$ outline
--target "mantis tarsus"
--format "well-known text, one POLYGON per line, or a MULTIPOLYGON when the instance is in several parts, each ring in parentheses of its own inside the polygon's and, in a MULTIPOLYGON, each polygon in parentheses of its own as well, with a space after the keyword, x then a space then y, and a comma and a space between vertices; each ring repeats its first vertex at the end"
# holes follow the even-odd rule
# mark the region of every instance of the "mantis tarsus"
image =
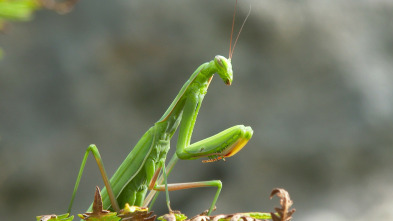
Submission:
POLYGON ((217 73, 226 85, 231 85, 233 78, 231 59, 233 51, 230 50, 229 58, 217 55, 212 61, 205 63, 198 67, 181 89, 177 96, 164 114, 142 137, 117 170, 109 182, 99 153, 95 145, 90 145, 86 150, 75 186, 68 212, 70 213, 71 208, 88 155, 92 152, 98 164, 106 186, 102 191, 103 209, 112 208, 117 211, 126 204, 141 206, 149 204, 152 197, 145 198, 148 189, 153 191, 152 195, 157 191, 165 191, 168 208, 170 210, 168 191, 191 188, 212 186, 218 188, 209 210, 208 215, 212 212, 222 187, 221 181, 217 180, 188 183, 167 184, 167 175, 178 159, 188 160, 208 157, 204 162, 210 162, 233 156, 244 147, 253 134, 251 127, 240 125, 234 126, 206 139, 190 144, 193 128, 203 99, 214 74, 217 73), (170 145, 170 140, 179 127, 179 133, 176 146, 176 152, 166 169, 165 162, 170 145), (161 170, 164 185, 157 179, 161 170))

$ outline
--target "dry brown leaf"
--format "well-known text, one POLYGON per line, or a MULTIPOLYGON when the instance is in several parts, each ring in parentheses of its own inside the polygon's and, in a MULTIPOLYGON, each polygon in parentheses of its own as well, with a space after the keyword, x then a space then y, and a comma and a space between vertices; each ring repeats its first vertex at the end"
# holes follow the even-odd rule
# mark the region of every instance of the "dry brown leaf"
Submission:
POLYGON ((117 220, 121 219, 116 216, 116 212, 111 212, 107 210, 103 210, 102 200, 100 190, 98 186, 97 185, 96 190, 93 205, 92 212, 87 212, 83 214, 79 214, 79 217, 85 220, 92 220, 103 219, 105 216, 107 220, 117 220))
POLYGON ((293 209, 289 211, 290 207, 293 205, 293 201, 290 198, 289 194, 285 189, 279 188, 274 188, 270 195, 270 199, 272 199, 274 195, 275 195, 280 198, 280 202, 281 208, 275 208, 276 212, 280 215, 278 217, 275 213, 271 213, 271 214, 273 221, 289 221, 293 218, 292 215, 295 211, 295 209, 293 209))

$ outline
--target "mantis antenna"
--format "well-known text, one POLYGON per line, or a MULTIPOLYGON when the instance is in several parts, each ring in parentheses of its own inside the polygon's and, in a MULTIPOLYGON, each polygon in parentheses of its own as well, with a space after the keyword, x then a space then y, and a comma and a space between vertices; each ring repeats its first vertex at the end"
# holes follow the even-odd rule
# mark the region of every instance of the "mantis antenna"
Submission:
POLYGON ((228 57, 231 61, 233 53, 238 39, 247 20, 251 13, 251 5, 248 13, 241 26, 234 43, 233 48, 232 45, 232 41, 234 28, 235 18, 236 12, 237 0, 236 0, 233 17, 231 33, 230 38, 230 44, 229 55, 228 57))

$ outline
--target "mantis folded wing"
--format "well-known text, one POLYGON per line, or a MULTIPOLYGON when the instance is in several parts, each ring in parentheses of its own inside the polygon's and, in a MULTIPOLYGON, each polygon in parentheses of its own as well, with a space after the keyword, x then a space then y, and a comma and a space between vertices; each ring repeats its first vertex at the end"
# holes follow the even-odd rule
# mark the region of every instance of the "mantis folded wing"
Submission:
POLYGON ((108 180, 100 155, 95 145, 90 145, 87 150, 80 169, 76 183, 68 212, 70 212, 88 154, 92 152, 96 159, 103 177, 106 188, 102 189, 102 197, 104 209, 112 208, 118 210, 126 204, 141 206, 145 198, 148 189, 156 191, 166 191, 168 207, 170 211, 168 191, 182 189, 199 187, 214 186, 218 188, 208 214, 212 212, 220 192, 222 184, 219 180, 177 184, 167 184, 167 172, 165 168, 165 162, 168 151, 170 147, 170 140, 179 127, 179 135, 176 146, 176 153, 172 161, 170 168, 171 169, 178 159, 187 160, 196 159, 208 157, 204 162, 211 162, 233 156, 235 154, 243 148, 251 137, 253 132, 251 128, 241 125, 234 126, 206 139, 190 144, 192 134, 196 119, 202 102, 214 74, 217 73, 226 85, 231 85, 233 78, 231 61, 222 56, 216 56, 212 61, 205 63, 198 67, 181 89, 179 93, 165 113, 142 137, 123 162, 109 181, 108 180), (156 181, 161 167, 163 172, 164 185, 158 185, 156 181))

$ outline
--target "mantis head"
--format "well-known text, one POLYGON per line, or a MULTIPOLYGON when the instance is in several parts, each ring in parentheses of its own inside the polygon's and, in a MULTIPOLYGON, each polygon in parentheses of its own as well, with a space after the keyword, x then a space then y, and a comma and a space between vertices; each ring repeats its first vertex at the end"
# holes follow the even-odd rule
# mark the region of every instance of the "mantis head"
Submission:
POLYGON ((233 18, 232 24, 232 28, 230 37, 230 41, 229 54, 228 59, 224 57, 219 55, 215 56, 214 62, 217 69, 218 74, 223 80, 226 85, 231 85, 233 78, 233 73, 232 69, 231 60, 236 44, 241 32, 244 25, 251 12, 251 7, 241 27, 237 36, 234 44, 232 48, 232 41, 234 26, 236 9, 237 1, 236 1, 233 18))
POLYGON ((226 85, 231 85, 232 83, 233 77, 233 73, 232 69, 231 60, 219 55, 215 56, 214 62, 217 69, 217 73, 222 79, 226 85))
POLYGON ((231 34, 230 37, 230 41, 229 54, 228 59, 224 57, 219 55, 215 56, 214 62, 217 69, 217 72, 219 75, 223 80, 226 85, 231 85, 233 78, 233 73, 232 69, 231 60, 237 41, 243 28, 245 23, 251 12, 251 5, 249 11, 241 27, 237 36, 234 44, 232 48, 232 40, 234 27, 236 10, 237 0, 236 1, 233 17, 231 34))

